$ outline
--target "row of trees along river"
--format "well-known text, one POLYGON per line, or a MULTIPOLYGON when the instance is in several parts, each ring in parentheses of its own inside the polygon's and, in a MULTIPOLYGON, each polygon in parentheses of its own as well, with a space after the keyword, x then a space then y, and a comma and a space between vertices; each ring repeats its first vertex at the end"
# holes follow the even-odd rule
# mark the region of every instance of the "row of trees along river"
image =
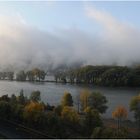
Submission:
MULTIPOLYGON (((69 92, 65 92, 60 103, 56 106, 52 106, 41 101, 40 91, 33 91, 29 97, 25 97, 22 89, 18 97, 12 94, 10 98, 7 94, 0 97, 0 120, 7 120, 21 124, 27 127, 35 129, 47 135, 47 138, 136 138, 140 137, 139 131, 133 130, 135 131, 131 131, 123 124, 127 117, 127 109, 122 106, 117 106, 112 113, 112 117, 118 122, 114 128, 112 125, 105 125, 101 116, 101 114, 105 113, 108 107, 107 105, 107 101, 106 97, 99 92, 90 92, 87 90, 83 90, 79 95, 77 99, 77 110, 73 105, 73 97, 69 92)), ((139 107, 140 99, 140 95, 133 97, 130 101, 130 108, 134 113, 138 126, 140 126, 140 111, 139 107)))
POLYGON ((55 78, 56 82, 59 81, 74 83, 78 83, 91 84, 105 86, 139 86, 140 84, 140 66, 134 67, 118 66, 83 66, 85 67, 75 68, 77 69, 66 70, 65 72, 59 71, 58 70, 55 74, 55 78))
MULTIPOLYGON (((95 66, 87 65, 89 66, 85 66, 73 69, 67 69, 55 70, 53 73, 55 82, 61 82, 66 83, 68 82, 72 84, 74 83, 78 83, 91 84, 103 86, 139 86, 140 84, 140 66, 135 67, 119 66, 95 66)), ((25 71, 23 70, 16 73, 16 80, 19 81, 27 81, 25 80, 32 81, 45 81, 46 77, 47 77, 47 73, 43 70, 36 68, 29 71, 25 71)), ((0 72, 0 79, 6 79, 13 80, 14 78, 14 72, 0 72)))

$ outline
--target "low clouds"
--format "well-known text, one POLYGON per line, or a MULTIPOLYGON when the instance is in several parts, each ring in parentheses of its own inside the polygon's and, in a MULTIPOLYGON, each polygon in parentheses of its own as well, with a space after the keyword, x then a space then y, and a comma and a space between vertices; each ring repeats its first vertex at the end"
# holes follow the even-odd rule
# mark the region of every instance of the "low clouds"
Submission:
POLYGON ((0 68, 19 69, 29 69, 34 67, 38 67, 47 69, 50 67, 55 68, 61 65, 66 65, 70 66, 76 64, 81 64, 85 65, 87 64, 100 65, 104 64, 108 65, 112 64, 125 65, 130 65, 133 63, 140 63, 140 57, 139 53, 140 49, 140 30, 119 21, 113 17, 107 12, 98 10, 95 8, 87 6, 85 11, 86 15, 92 22, 96 22, 100 24, 102 28, 97 35, 93 33, 89 34, 79 29, 71 28, 66 30, 60 29, 56 34, 41 30, 35 27, 32 27, 19 16, 14 17, 0 16, 0 68))

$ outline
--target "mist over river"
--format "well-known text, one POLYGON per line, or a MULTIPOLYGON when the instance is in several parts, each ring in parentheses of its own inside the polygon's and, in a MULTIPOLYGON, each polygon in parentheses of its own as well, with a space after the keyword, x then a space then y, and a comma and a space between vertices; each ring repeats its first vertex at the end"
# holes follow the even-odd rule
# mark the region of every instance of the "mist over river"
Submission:
POLYGON ((7 81, 0 81, 0 96, 6 94, 7 94, 10 96, 14 93, 15 95, 19 95, 20 90, 22 89, 24 90, 24 94, 28 96, 29 97, 31 92, 35 90, 39 90, 41 93, 41 98, 45 103, 49 103, 51 105, 58 105, 61 101, 61 99, 64 93, 64 91, 66 91, 70 92, 73 97, 74 101, 75 101, 76 94, 77 96, 81 90, 87 88, 91 91, 98 91, 105 95, 108 101, 108 108, 106 113, 102 115, 105 117, 110 118, 111 118, 112 111, 113 111, 115 107, 119 105, 123 105, 127 108, 128 112, 128 119, 133 120, 133 113, 130 113, 129 110, 129 103, 132 97, 139 94, 140 92, 140 88, 131 88, 125 87, 121 88, 105 87, 99 87, 92 85, 78 85, 72 84, 74 85, 68 84, 57 83, 41 82, 42 83, 36 82, 33 83, 29 82, 25 82, 7 81))

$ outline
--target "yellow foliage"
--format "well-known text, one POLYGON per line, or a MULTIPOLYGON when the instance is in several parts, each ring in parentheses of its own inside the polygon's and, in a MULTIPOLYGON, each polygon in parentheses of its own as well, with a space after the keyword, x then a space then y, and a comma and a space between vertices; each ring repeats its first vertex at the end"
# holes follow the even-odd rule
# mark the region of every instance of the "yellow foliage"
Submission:
POLYGON ((40 114, 42 114, 40 113, 44 111, 44 105, 40 103, 35 102, 31 102, 25 106, 24 110, 23 115, 26 120, 31 123, 32 122, 37 122, 38 119, 40 114))
POLYGON ((73 106, 73 100, 71 94, 69 92, 65 91, 63 97, 62 98, 61 105, 64 106, 73 106))
POLYGON ((91 111, 92 110, 91 107, 86 107, 88 108, 85 108, 84 112, 87 113, 91 111))
POLYGON ((90 94, 89 90, 85 90, 87 89, 83 90, 82 90, 80 94, 80 102, 81 100, 83 110, 87 108, 88 100, 88 98, 90 94))
POLYGON ((30 103, 26 105, 24 109, 26 109, 24 110, 28 112, 35 111, 44 111, 44 107, 43 104, 36 102, 30 102, 30 103))
POLYGON ((61 114, 61 118, 65 120, 67 120, 73 122, 78 122, 79 120, 79 116, 77 112, 76 113, 75 109, 71 108, 73 107, 65 106, 62 111, 61 114))
POLYGON ((127 113, 128 115, 126 108, 122 106, 118 106, 112 113, 112 117, 114 118, 121 119, 126 119, 127 117, 127 113))

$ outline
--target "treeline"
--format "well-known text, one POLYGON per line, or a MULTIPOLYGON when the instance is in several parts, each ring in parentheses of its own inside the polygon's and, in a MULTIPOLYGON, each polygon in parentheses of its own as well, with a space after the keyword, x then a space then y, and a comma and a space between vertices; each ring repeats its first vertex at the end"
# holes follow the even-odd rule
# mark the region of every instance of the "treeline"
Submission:
POLYGON ((7 80, 5 79, 10 80, 14 80, 14 76, 14 74, 16 78, 15 79, 18 81, 27 81, 25 80, 32 81, 43 81, 45 80, 46 72, 43 70, 37 68, 27 71, 22 70, 16 73, 16 74, 13 72, 8 71, 10 72, 0 72, 0 80, 7 80))
POLYGON ((26 72, 22 70, 23 71, 19 71, 16 75, 16 80, 19 81, 27 81, 25 80, 34 81, 44 81, 45 80, 46 72, 43 70, 36 68, 34 69, 33 69, 29 71, 26 72))
MULTIPOLYGON (((139 130, 136 136, 131 131, 129 132, 128 128, 122 125, 125 119, 127 119, 127 110, 122 106, 118 106, 112 113, 112 117, 118 121, 117 126, 113 128, 109 126, 110 125, 105 126, 101 117, 101 114, 106 112, 107 108, 107 100, 105 96, 98 92, 90 92, 86 90, 82 91, 77 97, 74 103, 73 98, 70 93, 66 92, 64 94, 59 105, 57 106, 52 106, 41 101, 41 93, 38 91, 33 91, 29 97, 25 96, 22 89, 17 97, 13 93, 10 98, 7 94, 0 97, 0 118, 1 120, 5 119, 37 130, 42 132, 51 138, 139 138, 139 130), (76 104, 77 105, 77 109, 73 106, 76 104)), ((140 100, 140 96, 139 95, 131 99, 130 105, 130 109, 135 112, 135 117, 140 127, 140 117, 138 108, 140 100)))
POLYGON ((91 84, 103 86, 140 86, 140 66, 134 67, 135 68, 124 66, 93 66, 89 65, 80 68, 68 70, 64 72, 63 71, 59 71, 55 73, 55 80, 56 82, 60 81, 66 83, 68 82, 73 83, 78 83, 91 84))
POLYGON ((13 80, 14 76, 14 72, 0 72, 0 80, 6 80, 4 79, 13 80))

